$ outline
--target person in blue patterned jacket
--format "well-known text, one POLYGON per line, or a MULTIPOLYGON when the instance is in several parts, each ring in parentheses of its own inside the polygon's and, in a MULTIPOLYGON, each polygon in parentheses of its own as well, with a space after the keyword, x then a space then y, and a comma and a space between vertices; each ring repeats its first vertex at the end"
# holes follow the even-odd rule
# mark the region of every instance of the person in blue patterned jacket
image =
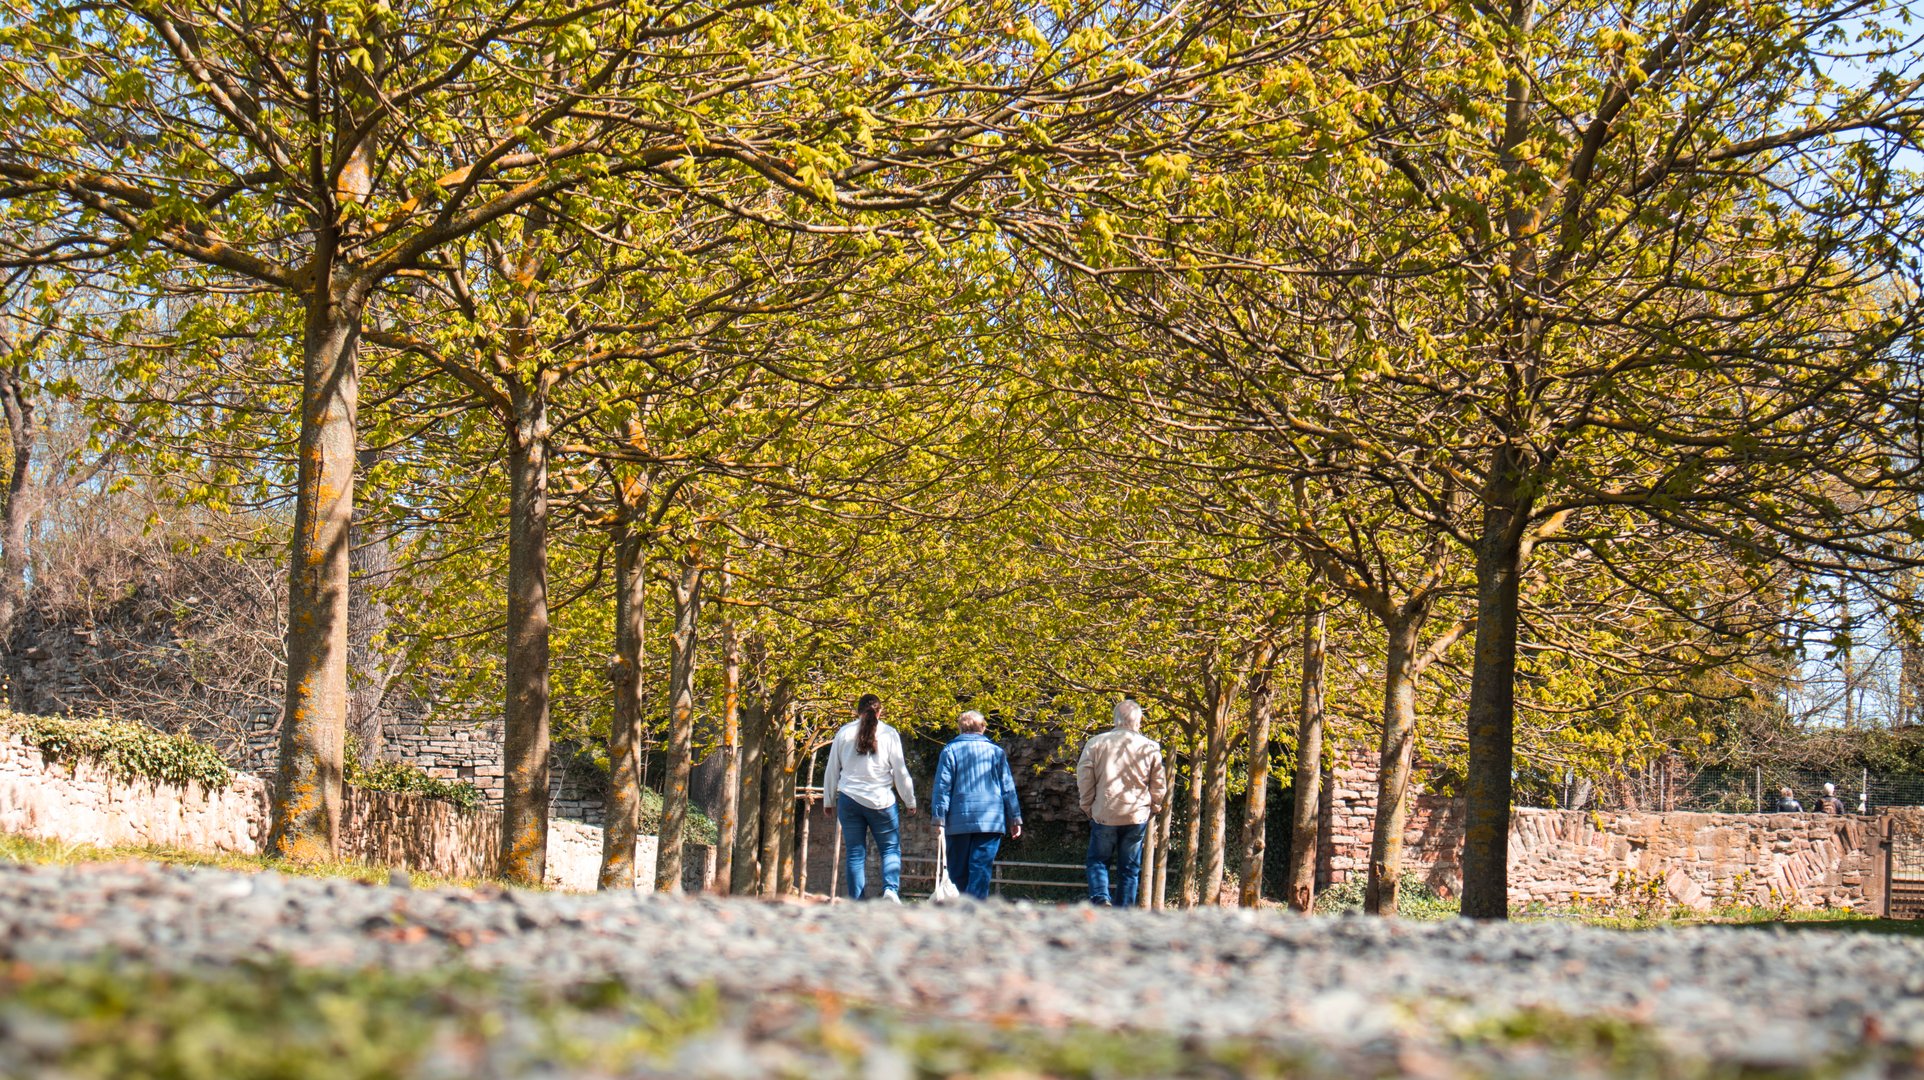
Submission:
POLYGON ((947 868, 950 879, 963 894, 980 899, 988 898, 995 860, 1004 834, 1014 839, 1021 835, 1021 811, 1011 767, 1004 750, 986 738, 986 718, 979 711, 964 712, 957 723, 961 734, 944 747, 938 761, 930 802, 932 816, 945 830, 947 868))

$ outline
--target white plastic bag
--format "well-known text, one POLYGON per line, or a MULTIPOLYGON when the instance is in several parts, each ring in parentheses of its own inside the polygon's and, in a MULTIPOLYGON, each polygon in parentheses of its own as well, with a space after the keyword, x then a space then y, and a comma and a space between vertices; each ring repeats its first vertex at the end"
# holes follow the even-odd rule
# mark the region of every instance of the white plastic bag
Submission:
POLYGON ((946 846, 945 829, 938 826, 935 880, 930 899, 932 903, 945 903, 952 902, 960 898, 960 892, 948 875, 946 863, 946 846))

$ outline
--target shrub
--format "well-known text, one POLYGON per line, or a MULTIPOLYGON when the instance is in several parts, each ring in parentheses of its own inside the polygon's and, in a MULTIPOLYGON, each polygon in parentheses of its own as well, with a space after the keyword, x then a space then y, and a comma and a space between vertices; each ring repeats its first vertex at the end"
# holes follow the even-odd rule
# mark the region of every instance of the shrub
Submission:
MULTIPOLYGON (((1398 894, 1399 913, 1402 917, 1421 920, 1447 918, 1459 913, 1458 902, 1441 896, 1421 878, 1407 871, 1402 877, 1398 894)), ((1359 876, 1326 888, 1316 898, 1314 908, 1318 914, 1336 914, 1363 909, 1365 880, 1359 876)))
POLYGON ((366 791, 378 791, 410 794, 446 801, 465 811, 472 811, 480 807, 481 793, 475 785, 465 781, 453 781, 434 778, 418 767, 398 761, 376 761, 368 765, 359 764, 359 748, 350 736, 344 773, 345 784, 366 791))
POLYGON ((143 779, 180 785, 192 782, 214 790, 226 788, 236 774, 215 749, 185 734, 166 734, 144 724, 97 716, 92 718, 53 717, 0 713, 0 726, 20 734, 31 744, 52 758, 74 762, 87 759, 101 764, 121 779, 143 779))

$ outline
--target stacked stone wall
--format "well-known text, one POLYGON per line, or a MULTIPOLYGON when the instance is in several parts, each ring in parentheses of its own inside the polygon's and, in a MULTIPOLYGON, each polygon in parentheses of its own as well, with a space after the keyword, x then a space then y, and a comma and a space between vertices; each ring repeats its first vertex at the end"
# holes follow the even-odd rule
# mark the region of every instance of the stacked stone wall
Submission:
MULTIPOLYGON (((499 719, 430 715, 394 721, 385 726, 377 758, 409 764, 437 779, 469 782, 479 790, 483 807, 500 810, 504 799, 503 724, 499 719)), ((593 763, 577 755, 571 743, 556 743, 551 755, 550 817, 598 825, 603 817, 605 779, 593 763)), ((262 773, 271 772, 278 750, 279 714, 257 715, 248 722, 241 768, 262 773)))
POLYGON ((124 781, 93 761, 70 763, 51 760, 17 734, 0 739, 0 832, 46 840, 101 846, 158 846, 221 854, 257 854, 265 842, 270 790, 264 779, 243 773, 224 789, 208 790, 193 782, 183 787, 140 780, 124 781))
MULTIPOLYGON (((1702 909, 1721 904, 1791 905, 1882 912, 1883 823, 1877 817, 1810 814, 1741 814, 1604 812, 1522 808, 1513 811, 1509 844, 1510 901, 1514 905, 1612 901, 1645 890, 1658 890, 1677 904, 1702 909)), ((1319 879, 1326 885, 1366 876, 1375 818, 1376 772, 1361 756, 1341 756, 1325 782, 1324 823, 1319 844, 1319 879)), ((1464 807, 1461 800, 1422 793, 1411 795, 1404 838, 1404 868, 1444 895, 1455 895, 1462 887, 1460 856, 1464 835, 1464 807)))
MULTIPOLYGON (((217 854, 257 855, 264 850, 270 811, 268 782, 260 776, 241 772, 221 790, 118 777, 96 761, 55 761, 17 735, 0 738, 0 832, 67 843, 100 846, 154 846, 217 854)), ((501 815, 491 810, 464 811, 445 802, 399 793, 362 791, 345 789, 339 838, 341 858, 381 866, 400 867, 452 877, 485 878, 497 876, 501 815)), ((603 844, 601 828, 559 819, 549 824, 548 885, 572 891, 592 891, 596 886, 603 844)), ((701 889, 713 874, 713 848, 692 844, 685 860, 684 889, 701 889)), ((657 838, 647 835, 637 844, 637 877, 641 891, 653 890, 657 838)))
MULTIPOLYGON (((411 765, 438 779, 470 782, 481 792, 483 806, 499 810, 503 797, 503 724, 498 715, 467 714, 443 702, 417 700, 397 692, 395 703, 384 709, 381 744, 373 756, 411 765)), ((46 715, 87 714, 113 705, 88 674, 96 667, 119 659, 95 627, 32 624, 23 630, 24 638, 9 656, 5 671, 7 699, 17 711, 46 715)), ((218 748, 237 769, 266 775, 272 772, 278 749, 280 709, 257 703, 232 716, 200 718, 188 733, 218 748)), ((556 744, 550 787, 550 817, 599 824, 602 818, 604 777, 592 762, 578 758, 567 744, 556 744)), ((279 688, 268 686, 266 697, 276 697, 279 688)))
POLYGON ((1081 748, 1081 740, 1071 743, 1058 731, 1030 737, 1011 737, 1001 740, 1009 756, 1025 818, 1029 823, 1081 823, 1087 820, 1081 812, 1073 766, 1081 748))

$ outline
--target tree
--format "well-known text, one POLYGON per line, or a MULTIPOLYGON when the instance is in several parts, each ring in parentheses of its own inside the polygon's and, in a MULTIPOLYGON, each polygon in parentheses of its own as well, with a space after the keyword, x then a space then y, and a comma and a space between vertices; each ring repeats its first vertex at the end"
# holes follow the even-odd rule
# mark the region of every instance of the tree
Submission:
POLYGON ((1432 25, 1421 66, 1387 98, 1374 151, 1390 170, 1385 199, 1426 220, 1384 268, 1436 267, 1447 320, 1409 334, 1418 347, 1450 358, 1436 374, 1389 370, 1402 413, 1424 418, 1402 430, 1474 490, 1483 515, 1466 542, 1476 557, 1477 627, 1470 699, 1464 914, 1483 919, 1504 917, 1522 578, 1534 535, 1590 507, 1631 507, 1672 529, 1718 537, 1759 559, 1877 569, 1905 558, 1891 543, 1909 534, 1908 454, 1892 458, 1887 425, 1915 411, 1904 381, 1891 376, 1914 313, 1877 296, 1898 271, 1915 193, 1896 170, 1920 116, 1919 81, 1900 67, 1853 84, 1826 52, 1856 28, 1866 29, 1870 64, 1888 56, 1877 14, 1849 4, 1800 4, 1760 21, 1740 6, 1709 1, 1636 11, 1514 5, 1432 25), (1454 433, 1431 422, 1468 414, 1477 422, 1454 433))
MULTIPOLYGON (((1416 17, 1347 66, 1304 77, 1317 102, 1341 105, 1270 129, 1282 140, 1172 169, 1165 188, 1182 215, 1107 201, 1100 233, 1034 225, 1024 239, 1128 299, 1127 312, 1207 356, 1227 379, 1270 365, 1322 393, 1253 392, 1227 413, 1195 415, 1176 397, 1174 424, 1235 431, 1253 422, 1299 441, 1341 448, 1361 473, 1379 476, 1403 517, 1464 549, 1474 561, 1476 646, 1470 700, 1465 914, 1501 917, 1516 720, 1517 649, 1528 555, 1563 533, 1618 530, 1624 509, 1671 531, 1713 536, 1753 559, 1828 573, 1875 574, 1908 561, 1913 453, 1891 449, 1891 430, 1916 410, 1897 348, 1915 323, 1909 291, 1898 281, 1911 199, 1895 161, 1916 136, 1919 82, 1903 71, 1842 86, 1822 42, 1865 16, 1857 7, 1806 5, 1766 29, 1732 6, 1708 3, 1622 13, 1593 8, 1479 10, 1465 22, 1416 17), (1314 147, 1314 158, 1271 152, 1277 146, 1314 147)), ((1872 56, 1893 38, 1871 25, 1872 56)))
MULTIPOLYGON (((0 158, 10 215, 46 240, 16 254, 16 262, 101 263, 136 279, 183 260, 301 305, 301 393, 290 567, 287 697, 270 845, 289 857, 328 857, 335 846, 347 691, 349 548, 357 449, 358 351, 365 312, 387 281, 431 268, 443 247, 505 216, 593 176, 666 167, 685 155, 664 142, 651 154, 629 146, 611 160, 611 139, 630 119, 621 110, 585 117, 578 106, 619 86, 639 63, 654 64, 655 39, 690 33, 565 4, 457 10, 433 3, 355 12, 296 6, 117 3, 94 9, 17 8, 0 27, 0 50, 14 71, 9 131, 0 158), (592 63, 551 63, 584 55, 601 35, 592 63)), ((698 28, 725 20, 709 12, 693 21, 698 28)))

